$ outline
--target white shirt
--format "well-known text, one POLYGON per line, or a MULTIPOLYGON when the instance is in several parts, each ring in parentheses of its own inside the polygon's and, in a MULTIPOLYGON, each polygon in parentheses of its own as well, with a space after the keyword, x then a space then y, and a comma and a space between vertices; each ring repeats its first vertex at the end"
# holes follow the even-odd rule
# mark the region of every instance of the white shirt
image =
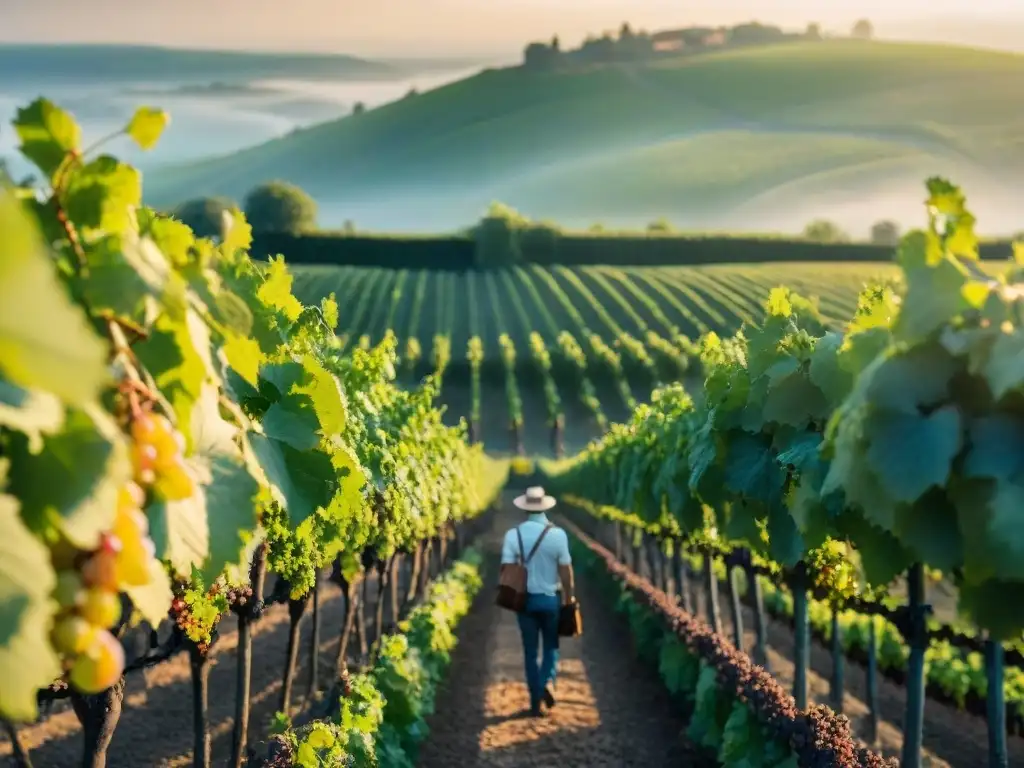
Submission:
MULTIPOLYGON (((558 567, 571 564, 567 535, 564 530, 553 526, 548 532, 527 565, 527 593, 554 596, 561 589, 558 567)), ((531 514, 528 519, 518 527, 523 540, 523 558, 528 557, 535 543, 549 521, 545 514, 531 514)), ((502 564, 512 564, 520 562, 520 550, 517 529, 513 528, 506 533, 502 550, 502 564)))

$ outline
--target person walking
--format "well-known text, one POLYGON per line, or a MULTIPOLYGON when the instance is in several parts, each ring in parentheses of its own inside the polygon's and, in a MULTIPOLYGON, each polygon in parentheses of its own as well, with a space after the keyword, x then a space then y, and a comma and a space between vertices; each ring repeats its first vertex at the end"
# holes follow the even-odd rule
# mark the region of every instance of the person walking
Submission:
POLYGON ((524 652, 526 680, 529 692, 531 717, 544 717, 543 703, 549 709, 555 705, 554 685, 557 671, 559 638, 558 632, 560 609, 574 600, 574 576, 566 531, 553 525, 546 514, 557 502, 540 487, 531 487, 522 495, 514 499, 514 505, 528 514, 527 520, 505 533, 502 551, 502 568, 515 564, 524 565, 527 571, 525 610, 517 614, 524 652), (542 652, 538 667, 538 650, 542 652))

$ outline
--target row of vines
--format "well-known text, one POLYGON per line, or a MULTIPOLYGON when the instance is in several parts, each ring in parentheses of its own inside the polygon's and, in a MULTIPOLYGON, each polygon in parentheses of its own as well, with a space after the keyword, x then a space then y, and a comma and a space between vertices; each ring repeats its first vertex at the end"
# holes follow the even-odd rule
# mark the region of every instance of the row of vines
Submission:
MULTIPOLYGON (((905 237, 897 251, 898 279, 867 288, 845 332, 830 331, 814 304, 785 288, 771 291, 761 324, 748 324, 731 339, 708 333, 700 343, 704 383, 700 398, 691 398, 680 385, 665 388, 577 458, 551 468, 551 486, 597 509, 610 508, 628 528, 652 537, 684 559, 696 557, 709 590, 708 619, 719 630, 715 558, 726 558, 726 583, 734 607, 740 598, 739 574, 745 571, 755 604, 763 602, 758 574, 787 583, 796 636, 794 696, 799 709, 806 708, 808 647, 814 593, 832 612, 828 631, 838 644, 854 623, 843 619, 845 609, 892 617, 905 643, 904 678, 908 694, 902 765, 919 767, 927 669, 938 670, 950 651, 936 645, 925 597, 926 573, 934 569, 957 588, 959 614, 972 626, 984 651, 993 765, 1005 765, 1006 696, 1019 697, 1019 674, 1006 674, 1003 642, 1019 642, 1024 625, 1024 344, 1024 249, 1017 247, 1015 261, 996 274, 979 268, 974 222, 960 190, 939 178, 928 181, 928 226, 905 237), (887 587, 903 574, 908 603, 896 612, 886 607, 887 587)), ((873 643, 882 628, 873 619, 864 626, 873 643)))
POLYGON ((0 189, 0 512, 4 534, 0 547, 0 717, 12 723, 35 720, 41 702, 70 697, 85 731, 86 765, 102 766, 116 725, 126 673, 186 650, 191 660, 196 706, 195 766, 210 765, 210 742, 204 715, 206 670, 221 619, 231 611, 239 616, 239 688, 232 765, 245 757, 252 622, 260 616, 263 574, 277 577, 267 601, 287 602, 293 625, 281 702, 285 713, 295 667, 297 624, 313 598, 315 616, 319 572, 331 566, 337 582, 348 587, 375 576, 381 592, 399 572, 415 585, 436 574, 459 524, 485 510, 503 483, 502 470, 466 441, 464 427, 446 427, 434 403, 447 363, 445 344, 434 346, 435 375, 410 392, 396 387, 397 341, 349 345, 335 335, 340 310, 332 295, 309 307, 296 299, 283 259, 260 265, 247 256, 251 230, 240 214, 228 215, 220 241, 196 239, 186 225, 141 206, 141 173, 102 150, 109 141, 127 135, 145 150, 156 144, 169 118, 162 111, 141 108, 122 131, 83 150, 80 129, 70 114, 43 98, 18 111, 14 124, 22 154, 38 168, 44 189, 0 189), (141 628, 150 627, 151 647, 142 658, 127 660, 122 639, 141 628), (166 641, 156 630, 173 625, 166 641))

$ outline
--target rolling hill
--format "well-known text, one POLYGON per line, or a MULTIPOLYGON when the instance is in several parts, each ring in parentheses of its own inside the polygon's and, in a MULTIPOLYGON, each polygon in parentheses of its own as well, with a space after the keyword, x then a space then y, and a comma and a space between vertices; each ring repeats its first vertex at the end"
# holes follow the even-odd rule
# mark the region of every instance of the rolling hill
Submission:
POLYGON ((303 186, 322 203, 322 225, 349 219, 369 228, 440 231, 468 223, 493 199, 500 199, 534 216, 584 226, 598 220, 610 225, 633 226, 663 215, 683 227, 791 228, 826 212, 858 229, 881 217, 915 221, 921 178, 938 173, 951 176, 967 188, 991 227, 1019 228, 1018 213, 991 201, 1009 190, 1024 171, 1024 103, 1011 95, 1024 90, 1024 56, 965 48, 845 40, 729 50, 667 60, 643 66, 611 66, 538 74, 518 68, 488 70, 444 87, 219 158, 151 173, 146 179, 147 200, 159 206, 202 194, 241 196, 256 183, 279 177, 303 186))
POLYGON ((61 82, 102 80, 115 82, 123 80, 170 82, 246 81, 263 78, 356 78, 395 77, 401 70, 395 66, 340 54, 290 53, 187 49, 142 45, 101 44, 0 44, 0 80, 43 82, 53 80, 61 82))

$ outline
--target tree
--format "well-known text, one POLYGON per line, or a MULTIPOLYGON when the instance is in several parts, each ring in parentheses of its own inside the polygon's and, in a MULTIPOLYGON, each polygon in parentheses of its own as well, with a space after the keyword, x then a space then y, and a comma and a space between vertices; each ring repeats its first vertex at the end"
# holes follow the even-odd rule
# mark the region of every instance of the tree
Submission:
POLYGON ((872 225, 870 232, 870 239, 873 244, 894 247, 898 245, 900 237, 900 229, 898 223, 888 220, 882 220, 872 225))
POLYGON ((873 38, 874 31, 871 21, 867 19, 861 19, 855 23, 851 31, 851 36, 858 39, 869 40, 873 38))
POLYGON ((314 200, 301 188, 283 181, 272 181, 256 187, 247 194, 245 201, 245 215, 254 232, 264 233, 279 232, 295 233, 313 228, 316 224, 317 206, 314 200))
POLYGON ((628 22, 624 22, 620 28, 619 37, 620 42, 633 40, 634 34, 630 25, 628 22))
POLYGON ((647 226, 647 232, 653 234, 665 234, 673 232, 674 228, 668 220, 663 217, 650 222, 647 226))
POLYGON ((560 40, 558 35, 554 35, 552 39, 550 46, 551 50, 556 53, 560 53, 560 40))
POLYGON ((222 197, 201 197, 182 202, 171 211, 171 216, 190 227, 197 237, 210 238, 218 238, 222 235, 224 223, 224 212, 235 211, 239 209, 238 203, 230 198, 222 197))
POLYGON ((362 101, 358 101, 353 105, 352 114, 355 115, 360 115, 362 114, 367 110, 365 105, 362 101))
POLYGON ((811 241, 824 244, 830 244, 848 242, 850 238, 838 225, 833 222, 822 219, 817 219, 808 224, 805 228, 803 234, 804 238, 811 241))
POLYGON ((804 35, 806 39, 819 41, 823 38, 821 27, 819 23, 813 22, 808 24, 804 35))

